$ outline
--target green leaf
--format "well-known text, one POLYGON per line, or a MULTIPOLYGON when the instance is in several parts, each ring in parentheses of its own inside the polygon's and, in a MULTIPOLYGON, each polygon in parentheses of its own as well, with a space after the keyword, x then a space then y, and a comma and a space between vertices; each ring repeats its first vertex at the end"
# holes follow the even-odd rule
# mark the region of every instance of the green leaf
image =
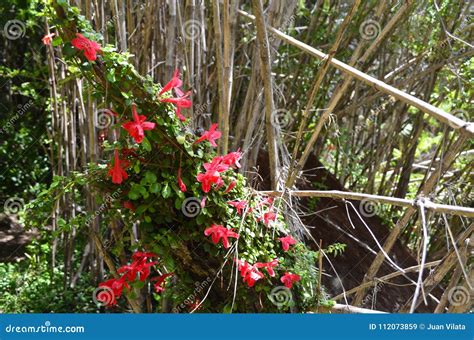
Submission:
POLYGON ((160 184, 155 182, 151 185, 149 190, 150 192, 155 194, 159 192, 161 188, 160 184))
POLYGON ((148 170, 145 174, 145 178, 147 182, 151 184, 156 182, 157 181, 157 177, 153 172, 149 171, 148 170))
POLYGON ((165 197, 165 199, 170 197, 171 195, 171 189, 168 184, 169 183, 166 183, 162 190, 162 195, 164 199, 165 197))
POLYGON ((142 144, 144 148, 147 152, 150 152, 152 149, 151 145, 149 141, 145 136, 142 142, 142 144))
POLYGON ((106 78, 110 83, 114 83, 116 81, 115 74, 115 69, 113 68, 109 68, 111 69, 108 69, 106 74, 106 78))

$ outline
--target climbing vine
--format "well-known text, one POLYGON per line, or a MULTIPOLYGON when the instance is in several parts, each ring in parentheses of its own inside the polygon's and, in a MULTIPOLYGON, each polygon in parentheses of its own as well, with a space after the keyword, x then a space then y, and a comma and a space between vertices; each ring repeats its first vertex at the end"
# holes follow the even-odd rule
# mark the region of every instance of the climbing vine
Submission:
MULTIPOLYGON (((70 76, 86 79, 97 100, 104 103, 101 109, 113 123, 105 128, 102 149, 103 161, 91 165, 81 173, 75 173, 67 178, 56 177, 50 189, 29 205, 26 218, 31 226, 45 222, 40 215, 34 216, 28 212, 49 210, 63 193, 72 192, 79 198, 86 186, 96 194, 100 210, 80 215, 63 222, 64 227, 74 225, 79 232, 94 234, 99 253, 103 251, 109 272, 108 277, 98 284, 95 298, 98 303, 112 309, 119 305, 141 305, 153 295, 154 311, 181 311, 232 312, 308 310, 318 305, 329 303, 318 284, 317 253, 310 250, 289 229, 282 214, 283 201, 259 195, 247 185, 245 177, 236 172, 242 152, 238 150, 219 156, 215 150, 221 134, 216 123, 202 133, 194 132, 183 110, 192 106, 192 90, 184 91, 179 69, 175 72, 171 80, 163 87, 138 74, 129 61, 131 56, 125 52, 119 54, 113 45, 104 45, 101 35, 94 32, 76 8, 62 4, 51 10, 49 19, 61 36, 46 35, 43 44, 61 45, 70 76), (206 286, 196 294, 196 288, 204 282, 206 286), (277 290, 284 291, 284 299, 279 298, 277 290), (186 309, 180 307, 193 296, 186 309), (110 237, 104 249, 104 237, 110 237), (97 222, 98 230, 91 228, 97 222)), ((91 113, 87 119, 97 119, 91 113)))

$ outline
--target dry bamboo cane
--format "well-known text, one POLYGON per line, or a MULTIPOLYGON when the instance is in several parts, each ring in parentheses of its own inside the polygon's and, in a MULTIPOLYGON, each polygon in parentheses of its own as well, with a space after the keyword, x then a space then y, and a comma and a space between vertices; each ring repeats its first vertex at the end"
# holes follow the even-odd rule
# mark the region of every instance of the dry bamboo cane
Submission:
MULTIPOLYGON (((334 190, 303 190, 291 191, 291 190, 287 192, 289 196, 306 197, 319 197, 341 199, 346 199, 384 203, 402 207, 415 207, 417 200, 422 199, 424 203, 424 207, 429 210, 439 213, 447 213, 453 215, 468 217, 474 217, 474 208, 441 204, 439 204, 432 202, 426 197, 420 197, 414 200, 385 196, 376 195, 361 193, 349 192, 334 190)), ((281 196, 285 193, 282 191, 259 191, 258 194, 273 196, 281 196)))
MULTIPOLYGON (((439 164, 437 168, 429 177, 423 185, 420 191, 421 195, 427 195, 431 193, 439 179, 451 165, 455 158, 462 148, 466 139, 466 135, 462 134, 455 142, 445 156, 444 161, 439 164)), ((386 240, 383 248, 385 253, 389 253, 398 237, 410 220, 415 214, 417 210, 415 207, 408 207, 404 214, 393 228, 386 240)), ((380 251, 374 260, 365 276, 363 282, 370 281, 375 277, 385 258, 384 253, 380 251)), ((361 303, 365 293, 363 288, 356 296, 353 304, 357 305, 361 303)))
POLYGON ((266 28, 265 20, 263 16, 263 9, 261 0, 252 0, 253 9, 256 15, 256 22, 258 45, 260 60, 261 75, 263 80, 265 97, 265 122, 269 155, 269 165, 271 177, 272 188, 276 190, 279 175, 278 174, 279 165, 274 127, 272 123, 272 115, 274 111, 273 92, 272 85, 270 56, 269 47, 269 43, 266 28))
MULTIPOLYGON (((441 264, 425 279, 423 283, 424 291, 425 295, 430 293, 442 280, 450 270, 451 270, 458 260, 455 249, 453 249, 443 260, 441 264)), ((474 223, 471 223, 467 230, 464 231, 457 241, 458 245, 462 244, 468 237, 472 237, 472 233, 474 229, 474 223)), ((412 303, 412 298, 405 303, 405 304, 400 311, 401 313, 405 313, 409 310, 412 303)), ((418 297, 415 303, 416 308, 423 300, 423 296, 418 296, 418 297)))
MULTIPOLYGON (((315 77, 316 78, 307 103, 303 113, 301 122, 298 131, 293 150, 286 186, 289 187, 293 184, 295 175, 293 177, 294 167, 294 163, 296 160, 301 140, 302 142, 303 133, 310 111, 313 106, 315 99, 324 77, 330 65, 331 60, 336 53, 342 40, 345 30, 350 23, 359 5, 361 0, 356 0, 353 5, 350 11, 346 16, 337 33, 335 41, 329 51, 327 59, 325 59, 323 64, 319 69, 315 77)), ((296 168, 296 174, 298 171, 296 168)))
MULTIPOLYGON (((331 61, 331 65, 343 72, 373 87, 377 90, 392 96, 397 99, 426 113, 443 123, 447 124, 457 130, 463 131, 470 136, 474 136, 474 123, 465 121, 447 112, 396 88, 366 74, 334 58, 331 61)), ((268 30, 286 42, 312 55, 321 59, 328 58, 327 54, 297 40, 272 27, 267 26, 268 30)), ((251 15, 239 9, 238 13, 253 21, 255 20, 255 16, 251 15)))

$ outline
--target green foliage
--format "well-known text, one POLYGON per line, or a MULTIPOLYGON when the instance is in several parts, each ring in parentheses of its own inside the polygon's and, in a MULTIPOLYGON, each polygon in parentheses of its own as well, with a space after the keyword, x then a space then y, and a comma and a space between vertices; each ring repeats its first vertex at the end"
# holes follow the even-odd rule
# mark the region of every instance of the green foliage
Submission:
POLYGON ((65 279, 62 265, 50 269, 46 256, 50 256, 49 245, 34 243, 29 248, 28 259, 15 263, 0 263, 0 312, 7 313, 87 313, 97 312, 97 308, 91 298, 94 289, 93 282, 88 273, 83 273, 75 288, 64 288, 65 279))

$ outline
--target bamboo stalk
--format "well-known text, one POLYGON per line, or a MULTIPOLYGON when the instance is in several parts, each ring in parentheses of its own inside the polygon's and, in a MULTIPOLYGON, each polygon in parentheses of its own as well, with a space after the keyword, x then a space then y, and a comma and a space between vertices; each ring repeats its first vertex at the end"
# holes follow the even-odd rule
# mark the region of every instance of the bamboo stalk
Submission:
POLYGON ((315 77, 315 81, 312 88, 308 101, 306 105, 298 131, 293 150, 286 186, 290 188, 293 184, 298 170, 294 171, 294 163, 296 160, 301 140, 302 142, 303 133, 310 111, 314 104, 315 99, 324 77, 330 65, 331 60, 336 53, 342 40, 343 35, 347 27, 350 23, 354 15, 360 4, 361 0, 356 0, 353 5, 350 11, 346 16, 337 33, 335 41, 329 51, 327 59, 325 59, 323 64, 319 69, 315 77))
MULTIPOLYGON (((427 209, 439 213, 447 213, 453 215, 468 217, 474 217, 474 208, 441 204, 431 202, 428 198, 421 196, 414 200, 385 196, 376 195, 361 193, 349 192, 334 190, 299 190, 295 191, 289 190, 287 192, 289 196, 304 197, 317 197, 324 198, 347 199, 362 201, 366 201, 390 204, 395 206, 412 208, 416 207, 418 200, 423 200, 424 206, 427 209)), ((285 193, 282 191, 259 191, 258 194, 273 196, 281 196, 285 193)))
MULTIPOLYGON (((474 136, 474 123, 465 121, 430 104, 381 81, 366 74, 334 58, 331 61, 331 65, 343 72, 373 87, 377 90, 390 95, 403 102, 417 108, 443 123, 448 125, 454 129, 464 132, 469 136, 474 136)), ((281 32, 273 27, 267 26, 268 31, 269 31, 288 43, 320 59, 327 59, 328 55, 281 32)), ((238 9, 238 13, 253 21, 256 20, 255 16, 251 15, 244 11, 238 9)))
POLYGON ((261 74, 264 86, 265 100, 265 124, 269 155, 269 165, 271 178, 272 188, 275 189, 277 188, 279 173, 278 175, 279 164, 275 134, 274 128, 272 122, 272 116, 274 111, 273 92, 271 73, 271 65, 269 47, 269 43, 266 28, 265 20, 263 14, 263 8, 261 0, 252 0, 252 8, 256 15, 256 22, 258 46, 260 61, 261 74))

